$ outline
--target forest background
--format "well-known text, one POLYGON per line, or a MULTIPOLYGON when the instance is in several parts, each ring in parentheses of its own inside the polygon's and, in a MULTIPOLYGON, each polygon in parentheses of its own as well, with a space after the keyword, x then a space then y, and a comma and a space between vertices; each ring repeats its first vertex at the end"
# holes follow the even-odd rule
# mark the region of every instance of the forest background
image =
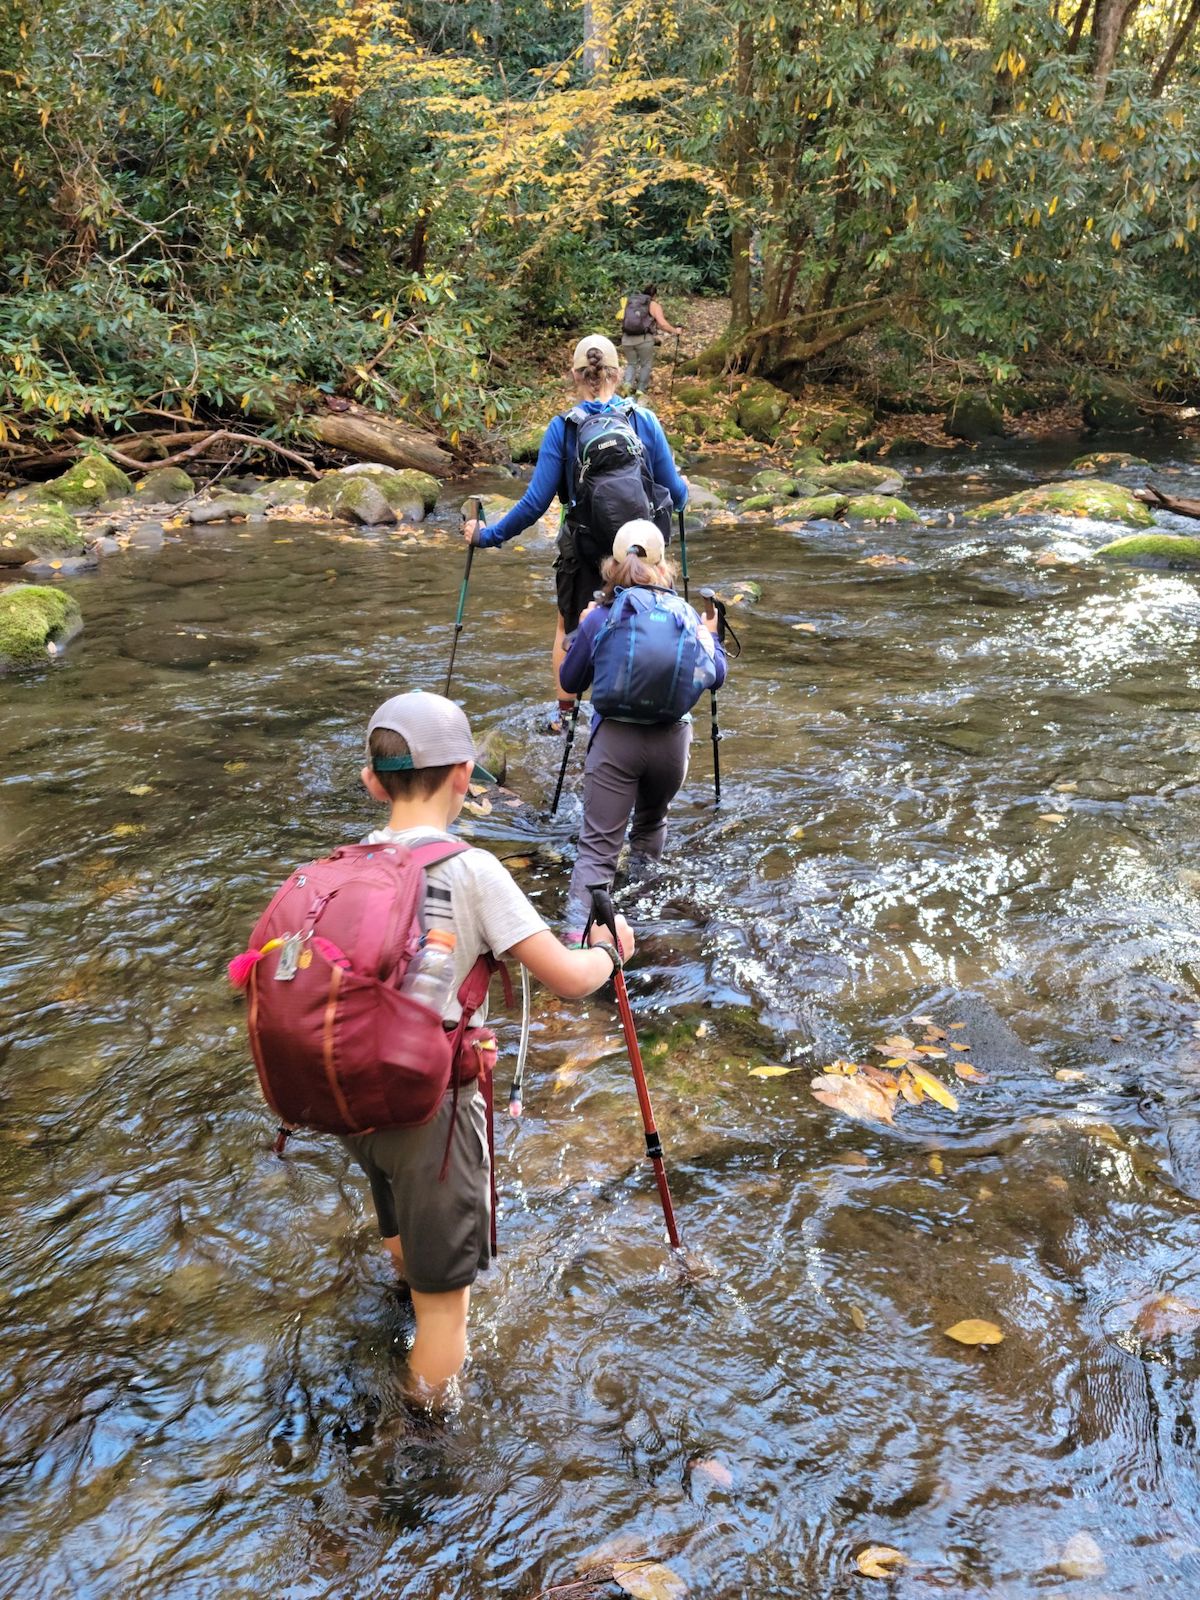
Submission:
POLYGON ((811 383, 844 385, 883 406, 914 407, 966 382, 1000 395, 1049 377, 1077 388, 1114 374, 1141 394, 1186 403, 1200 394, 1200 0, 673 0, 162 0, 112 0, 97 13, 70 0, 0 0, 0 450, 16 465, 88 438, 225 417, 281 440, 303 437, 306 415, 336 395, 404 417, 470 454, 537 412, 543 357, 584 324, 613 331, 621 294, 649 278, 663 293, 727 295, 731 324, 700 359, 709 370, 752 372, 796 391, 811 383))

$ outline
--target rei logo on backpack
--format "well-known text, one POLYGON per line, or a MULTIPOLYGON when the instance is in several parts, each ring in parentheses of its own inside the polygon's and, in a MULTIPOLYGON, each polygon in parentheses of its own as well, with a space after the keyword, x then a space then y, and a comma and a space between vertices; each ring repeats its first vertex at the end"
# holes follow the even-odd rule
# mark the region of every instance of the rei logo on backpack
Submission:
POLYGON ((611 553, 616 534, 626 521, 644 518, 654 521, 669 543, 672 531, 670 494, 655 483, 643 444, 631 421, 632 404, 618 403, 596 413, 579 406, 566 415, 566 424, 574 430, 574 450, 569 452, 569 519, 579 554, 596 566, 611 553))
POLYGON ((264 1098, 283 1124, 343 1135, 425 1123, 434 1115, 449 1087, 478 1076, 489 1079, 496 1041, 482 1029, 468 1029, 470 1017, 483 1002, 496 961, 485 955, 476 963, 457 993, 463 1011, 457 1027, 448 1028, 440 1014, 398 989, 421 940, 426 869, 469 848, 464 844, 442 840, 409 849, 401 845, 347 845, 326 858, 296 869, 277 892, 251 934, 250 948, 228 965, 231 982, 248 990, 248 1035, 264 1098))
POLYGON ((637 587, 617 591, 607 623, 597 637, 593 655, 592 705, 602 716, 652 724, 676 722, 692 709, 704 691, 717 681, 713 637, 690 606, 671 590, 637 587))
POLYGON ((654 332, 655 322, 650 312, 651 296, 641 292, 628 295, 622 322, 622 333, 632 337, 643 337, 654 332))

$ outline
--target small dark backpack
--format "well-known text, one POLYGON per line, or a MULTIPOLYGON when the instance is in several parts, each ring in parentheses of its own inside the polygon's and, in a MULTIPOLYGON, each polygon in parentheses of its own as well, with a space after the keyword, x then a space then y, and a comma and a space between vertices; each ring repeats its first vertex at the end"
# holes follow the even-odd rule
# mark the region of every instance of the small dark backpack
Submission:
POLYGON ((650 311, 652 296, 639 292, 628 295, 622 322, 622 333, 631 336, 644 336, 654 332, 655 323, 650 311))
POLYGON ((677 723, 716 682, 716 663, 712 637, 690 605, 670 590, 640 586, 616 591, 607 622, 597 636, 593 652, 592 707, 603 716, 650 724, 677 723))
POLYGON ((567 415, 570 482, 568 520, 575 535, 577 552, 595 567, 612 552, 615 536, 623 524, 636 518, 653 520, 669 543, 672 532, 670 494, 655 483, 643 444, 633 426, 630 414, 633 406, 623 403, 594 414, 579 406, 567 415))

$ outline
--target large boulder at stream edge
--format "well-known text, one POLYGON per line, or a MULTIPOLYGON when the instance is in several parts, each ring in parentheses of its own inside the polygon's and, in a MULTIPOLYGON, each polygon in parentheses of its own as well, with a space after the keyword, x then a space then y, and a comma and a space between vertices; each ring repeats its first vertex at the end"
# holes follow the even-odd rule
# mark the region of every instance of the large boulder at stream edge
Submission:
POLYGON ((688 475, 688 501, 686 509, 688 513, 723 510, 730 495, 728 489, 716 480, 698 475, 688 475))
POLYGON ((865 461, 841 461, 822 466, 813 470, 811 476, 819 488, 850 494, 869 493, 891 496, 904 488, 904 478, 895 468, 881 467, 865 461))
POLYGON ((85 535, 72 515, 58 504, 35 505, 4 503, 0 505, 0 567, 12 567, 82 557, 87 549, 85 535))
POLYGON ((1128 387, 1117 380, 1093 377, 1083 402, 1082 413, 1085 426, 1093 432, 1131 432, 1142 431, 1150 426, 1149 419, 1141 413, 1136 397, 1128 387))
POLYGON ((155 504, 179 504, 196 494, 196 484, 189 474, 177 467, 164 467, 148 471, 139 482, 135 491, 135 497, 139 502, 155 504))
POLYGON ((888 495, 877 494, 855 496, 849 500, 845 513, 846 519, 853 522, 868 521, 904 523, 919 523, 921 519, 916 512, 903 501, 888 495))
POLYGON ((1070 463, 1070 470, 1090 474, 1110 470, 1124 470, 1132 468, 1149 467, 1150 463, 1145 458, 1125 452, 1115 451, 1100 451, 1085 454, 1078 457, 1070 463))
POLYGON ((1200 571, 1200 537, 1159 533, 1143 533, 1124 537, 1103 546, 1096 552, 1102 559, 1147 568, 1188 571, 1200 571))
POLYGON ((968 521, 983 522, 1024 515, 1053 515, 1121 523, 1136 528, 1152 526, 1154 519, 1150 511, 1126 487, 1105 481, 1070 480, 1054 482, 1024 489, 1012 495, 974 507, 965 513, 968 521))
POLYGON ((40 666, 82 628, 82 620, 78 604, 61 589, 33 585, 17 584, 0 589, 0 672, 40 666))
POLYGON ((99 453, 87 454, 58 478, 39 485, 31 497, 42 502, 56 502, 72 509, 83 510, 132 493, 132 481, 120 468, 99 453))
POLYGON ((773 443, 778 436, 785 416, 791 404, 790 396, 772 384, 761 380, 750 380, 741 388, 736 401, 736 423, 746 434, 765 443, 773 443))
MULTIPOLYGON (((384 490, 370 476, 333 473, 316 482, 308 492, 307 503, 310 508, 322 511, 336 519, 355 522, 365 526, 395 524, 397 515, 384 490)), ((413 508, 420 510, 419 500, 413 508)))
POLYGON ((967 392, 956 398, 946 415, 943 425, 945 433, 951 437, 975 443, 1005 436, 1004 412, 985 394, 977 392, 967 392))
MULTIPOLYGON (((423 516, 435 510, 441 490, 440 480, 428 473, 414 469, 401 469, 365 463, 356 463, 340 469, 334 476, 346 478, 365 477, 378 487, 394 508, 419 506, 423 516)), ((421 520, 421 516, 408 516, 405 520, 421 520)))

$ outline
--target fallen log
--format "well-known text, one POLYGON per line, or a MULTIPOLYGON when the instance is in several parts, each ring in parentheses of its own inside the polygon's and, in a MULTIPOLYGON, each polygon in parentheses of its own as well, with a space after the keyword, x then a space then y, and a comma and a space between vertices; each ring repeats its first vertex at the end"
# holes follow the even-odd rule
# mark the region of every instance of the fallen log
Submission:
POLYGON ((1187 517, 1200 519, 1200 499, 1167 495, 1152 485, 1148 485, 1134 491, 1134 496, 1145 503, 1187 517))
POLYGON ((362 460, 399 468, 414 468, 443 478, 454 468, 454 457, 439 445, 433 435, 378 412, 341 402, 345 409, 331 408, 306 419, 305 430, 324 445, 362 460))

